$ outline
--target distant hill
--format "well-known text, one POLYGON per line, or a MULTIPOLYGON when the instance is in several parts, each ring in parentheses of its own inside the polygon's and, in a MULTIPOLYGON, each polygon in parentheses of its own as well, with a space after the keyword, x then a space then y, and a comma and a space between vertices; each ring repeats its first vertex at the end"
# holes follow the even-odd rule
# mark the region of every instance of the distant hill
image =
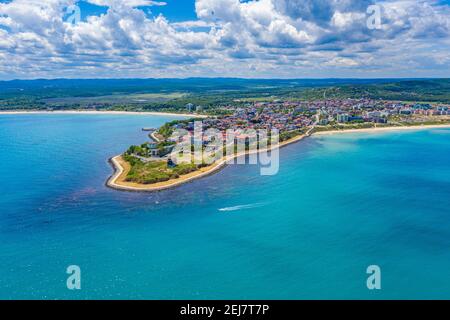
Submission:
POLYGON ((0 81, 0 98, 10 94, 40 94, 52 97, 64 94, 72 96, 105 95, 116 93, 166 92, 175 91, 198 92, 218 91, 227 90, 242 90, 263 89, 268 87, 285 88, 311 87, 324 86, 333 86, 347 84, 361 84, 384 83, 394 81, 391 79, 291 79, 287 80, 279 79, 250 79, 228 78, 188 78, 186 79, 60 79, 48 80, 44 79, 32 80, 22 80, 0 81))
POLYGON ((183 108, 186 103, 190 102, 212 108, 216 105, 230 103, 240 99, 247 101, 254 99, 300 99, 304 100, 328 98, 354 98, 367 97, 378 99, 441 102, 450 103, 450 79, 287 79, 247 79, 225 78, 190 78, 188 79, 53 79, 0 81, 0 109, 68 109, 87 108, 131 110, 174 110, 183 108))

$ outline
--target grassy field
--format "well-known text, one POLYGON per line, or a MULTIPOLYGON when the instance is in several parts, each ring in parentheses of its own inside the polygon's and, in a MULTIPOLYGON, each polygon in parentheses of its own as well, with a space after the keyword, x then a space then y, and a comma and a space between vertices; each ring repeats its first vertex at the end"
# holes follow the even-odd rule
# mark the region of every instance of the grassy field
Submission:
POLYGON ((135 157, 126 154, 122 157, 132 166, 126 178, 126 181, 142 184, 151 184, 168 181, 172 179, 176 179, 183 175, 194 172, 203 166, 189 163, 179 164, 173 168, 169 168, 166 161, 153 161, 145 163, 135 157))
POLYGON ((186 96, 188 94, 177 92, 170 93, 153 93, 133 94, 125 95, 121 94, 101 96, 95 97, 72 97, 54 98, 44 99, 40 101, 44 103, 49 107, 61 105, 78 105, 81 107, 87 107, 91 105, 102 104, 107 104, 111 105, 118 104, 135 104, 162 103, 175 99, 180 99, 186 96))

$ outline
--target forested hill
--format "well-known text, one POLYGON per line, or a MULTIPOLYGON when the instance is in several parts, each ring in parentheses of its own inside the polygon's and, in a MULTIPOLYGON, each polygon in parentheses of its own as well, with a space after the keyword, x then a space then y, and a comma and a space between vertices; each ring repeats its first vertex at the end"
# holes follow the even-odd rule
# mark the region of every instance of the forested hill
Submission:
POLYGON ((291 79, 287 80, 273 79, 198 78, 189 79, 84 79, 26 80, 0 81, 0 110, 33 109, 82 109, 86 108, 130 110, 181 110, 187 102, 211 108, 219 104, 277 99, 296 99, 305 100, 329 98, 360 98, 365 97, 377 99, 450 103, 450 79, 291 79))

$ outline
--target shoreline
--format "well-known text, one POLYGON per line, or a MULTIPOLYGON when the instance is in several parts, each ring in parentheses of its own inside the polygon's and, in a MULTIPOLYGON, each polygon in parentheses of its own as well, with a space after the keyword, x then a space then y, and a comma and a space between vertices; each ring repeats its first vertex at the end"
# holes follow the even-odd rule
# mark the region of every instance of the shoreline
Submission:
POLYGON ((378 127, 368 128, 340 130, 320 131, 312 134, 317 136, 324 135, 344 134, 353 133, 376 133, 394 131, 407 131, 422 130, 431 129, 450 128, 450 124, 441 124, 437 125, 426 125, 406 126, 384 127, 378 127))
POLYGON ((225 167, 230 162, 239 157, 271 151, 276 149, 280 149, 285 146, 295 143, 309 136, 308 134, 304 134, 285 141, 276 146, 259 150, 253 150, 240 153, 225 157, 208 166, 178 178, 163 182, 147 185, 124 181, 129 170, 129 168, 125 169, 127 165, 120 154, 109 159, 109 163, 113 166, 114 172, 106 182, 106 186, 113 189, 121 191, 148 192, 155 192, 170 189, 213 174, 225 167))
POLYGON ((113 175, 109 177, 106 183, 107 187, 120 191, 143 192, 156 192, 174 188, 198 179, 208 176, 217 172, 227 165, 227 163, 239 157, 247 155, 275 150, 300 141, 308 137, 314 136, 329 135, 348 133, 376 133, 392 131, 409 131, 429 129, 450 128, 450 124, 445 124, 441 125, 429 125, 411 126, 389 127, 369 128, 340 130, 336 130, 317 132, 309 134, 310 129, 307 133, 290 139, 283 142, 276 146, 260 150, 254 150, 226 157, 207 167, 175 179, 163 182, 147 185, 124 181, 129 169, 125 170, 126 164, 120 155, 110 158, 109 161, 114 170, 113 175))
POLYGON ((196 118, 205 118, 210 117, 207 115, 192 114, 182 113, 160 112, 150 111, 152 112, 130 111, 115 111, 85 110, 56 110, 58 111, 32 110, 28 111, 22 110, 16 111, 0 111, 0 115, 14 115, 37 114, 79 114, 102 115, 134 115, 165 116, 171 116, 175 117, 178 116, 196 118))

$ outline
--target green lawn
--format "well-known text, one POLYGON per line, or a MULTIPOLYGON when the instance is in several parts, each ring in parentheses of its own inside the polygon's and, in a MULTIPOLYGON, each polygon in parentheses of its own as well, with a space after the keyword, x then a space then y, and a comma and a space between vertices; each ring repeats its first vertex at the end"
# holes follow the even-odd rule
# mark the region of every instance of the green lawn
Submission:
POLYGON ((181 176, 195 171, 204 166, 198 165, 191 163, 180 164, 173 168, 169 168, 166 161, 153 161, 145 163, 133 156, 125 154, 123 158, 131 165, 131 169, 126 178, 126 181, 144 184, 150 184, 167 181, 173 179, 179 178, 181 176))

